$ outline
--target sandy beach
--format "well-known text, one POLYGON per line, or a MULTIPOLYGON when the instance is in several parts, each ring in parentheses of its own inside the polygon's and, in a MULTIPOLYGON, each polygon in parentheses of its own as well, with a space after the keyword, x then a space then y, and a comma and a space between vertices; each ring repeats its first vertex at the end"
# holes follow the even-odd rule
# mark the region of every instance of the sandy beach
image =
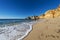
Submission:
POLYGON ((33 28, 33 30, 27 35, 29 36, 27 36, 22 40, 60 40, 60 18, 53 18, 49 19, 42 19, 45 21, 41 22, 38 22, 32 26, 33 28))

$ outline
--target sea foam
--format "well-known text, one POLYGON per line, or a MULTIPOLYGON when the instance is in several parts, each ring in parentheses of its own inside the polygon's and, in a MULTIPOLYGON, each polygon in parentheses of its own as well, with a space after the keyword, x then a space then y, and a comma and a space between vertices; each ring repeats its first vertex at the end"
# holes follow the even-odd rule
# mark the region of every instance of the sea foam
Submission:
POLYGON ((34 22, 27 22, 29 23, 25 22, 18 24, 10 26, 9 26, 4 25, 6 26, 1 28, 0 26, 0 40, 21 40, 26 36, 27 36, 30 31, 32 30, 32 25, 36 22, 32 21, 34 22))

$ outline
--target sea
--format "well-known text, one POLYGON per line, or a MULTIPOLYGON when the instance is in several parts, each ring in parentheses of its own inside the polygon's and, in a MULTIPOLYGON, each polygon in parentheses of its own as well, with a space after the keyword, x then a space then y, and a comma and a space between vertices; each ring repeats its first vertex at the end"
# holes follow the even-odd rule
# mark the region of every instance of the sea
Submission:
POLYGON ((30 31, 32 30, 32 25, 36 22, 34 20, 30 20, 22 19, 0 19, 0 40, 23 40, 23 38, 27 36, 30 31))

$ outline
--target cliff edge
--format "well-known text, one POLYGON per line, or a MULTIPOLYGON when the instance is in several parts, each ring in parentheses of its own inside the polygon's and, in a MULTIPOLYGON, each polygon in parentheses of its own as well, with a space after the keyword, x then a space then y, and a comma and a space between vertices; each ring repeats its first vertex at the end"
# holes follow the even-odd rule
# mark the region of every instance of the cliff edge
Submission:
POLYGON ((60 17, 60 5, 55 9, 46 11, 45 13, 38 17, 41 18, 55 18, 60 17))

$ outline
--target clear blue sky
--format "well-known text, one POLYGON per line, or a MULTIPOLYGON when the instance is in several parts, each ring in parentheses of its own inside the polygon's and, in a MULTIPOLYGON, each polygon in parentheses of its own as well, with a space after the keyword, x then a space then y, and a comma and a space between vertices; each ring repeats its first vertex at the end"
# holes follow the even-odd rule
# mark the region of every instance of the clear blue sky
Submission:
POLYGON ((54 9, 55 8, 60 4, 60 0, 0 0, 0 18, 24 18, 28 16, 39 15, 50 9, 54 9))

